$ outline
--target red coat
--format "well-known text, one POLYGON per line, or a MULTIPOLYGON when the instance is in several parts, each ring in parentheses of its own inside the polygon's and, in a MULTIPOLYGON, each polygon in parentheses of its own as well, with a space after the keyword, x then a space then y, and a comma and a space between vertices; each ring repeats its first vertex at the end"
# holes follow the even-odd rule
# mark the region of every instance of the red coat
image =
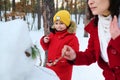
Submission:
POLYGON ((109 63, 104 62, 100 55, 100 46, 98 36, 98 27, 95 27, 94 24, 94 20, 93 20, 86 26, 85 30, 90 34, 90 37, 88 43, 88 47, 85 52, 78 52, 77 57, 75 61, 75 64, 78 65, 91 65, 89 64, 96 62, 97 60, 97 62, 101 69, 102 68, 103 70, 103 74, 105 78, 105 80, 120 80, 120 36, 118 36, 115 40, 111 39, 108 45, 107 51, 109 62, 109 63))
MULTIPOLYGON (((68 45, 72 47, 75 51, 79 51, 79 43, 77 37, 76 38, 75 33, 68 33, 66 29, 65 31, 61 32, 56 32, 55 34, 51 33, 50 32, 49 38, 50 36, 50 42, 47 44, 46 45, 43 41, 43 37, 41 38, 41 42, 40 40, 42 46, 44 50, 48 50, 48 62, 51 61, 53 61, 61 56, 61 51, 64 45, 68 45)), ((50 67, 46 66, 49 68, 55 71, 56 73, 60 78, 60 80, 71 80, 72 72, 73 65, 69 63, 66 59, 62 58, 55 66, 50 67)))

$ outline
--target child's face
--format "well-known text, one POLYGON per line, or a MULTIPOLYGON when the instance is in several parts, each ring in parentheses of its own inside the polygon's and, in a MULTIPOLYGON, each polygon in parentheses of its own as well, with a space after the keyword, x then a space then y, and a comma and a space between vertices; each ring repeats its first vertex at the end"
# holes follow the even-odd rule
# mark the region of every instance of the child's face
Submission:
POLYGON ((62 31, 66 29, 67 27, 64 23, 58 20, 54 22, 54 26, 57 31, 62 31))

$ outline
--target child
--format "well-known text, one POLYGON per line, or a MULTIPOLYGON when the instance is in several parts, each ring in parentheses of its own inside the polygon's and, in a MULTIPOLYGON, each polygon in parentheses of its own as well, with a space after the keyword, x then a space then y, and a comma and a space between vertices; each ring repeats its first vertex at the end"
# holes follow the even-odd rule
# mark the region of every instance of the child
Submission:
POLYGON ((54 34, 52 31, 48 36, 43 36, 40 41, 41 45, 44 50, 48 50, 48 57, 47 66, 45 66, 55 71, 58 76, 59 76, 60 80, 71 80, 72 72, 73 65, 72 64, 71 65, 72 61, 69 61, 62 57, 65 55, 62 55, 61 57, 61 52, 64 45, 68 45, 71 46, 77 53, 79 50, 79 43, 77 38, 75 34, 76 29, 76 25, 75 22, 71 21, 70 17, 70 13, 66 10, 62 10, 58 11, 55 15, 53 19, 54 25, 53 24, 52 29, 54 30, 54 34))

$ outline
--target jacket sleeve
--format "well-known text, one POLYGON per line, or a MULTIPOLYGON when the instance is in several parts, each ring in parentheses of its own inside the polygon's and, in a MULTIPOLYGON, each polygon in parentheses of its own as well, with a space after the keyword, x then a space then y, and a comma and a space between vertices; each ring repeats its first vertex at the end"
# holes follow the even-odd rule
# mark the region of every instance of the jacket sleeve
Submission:
POLYGON ((75 65, 89 65, 94 62, 96 61, 95 52, 92 38, 89 39, 89 40, 87 49, 83 52, 83 51, 76 52, 77 56, 75 60, 75 65))
POLYGON ((40 43, 42 47, 44 50, 48 50, 49 46, 50 43, 52 38, 54 37, 54 33, 51 32, 48 36, 49 36, 49 42, 48 43, 44 43, 43 38, 46 36, 44 36, 40 39, 40 43))
POLYGON ((77 37, 75 35, 72 39, 72 41, 71 39, 68 45, 71 46, 77 53, 79 51, 79 47, 80 45, 77 37))
POLYGON ((49 44, 50 43, 44 43, 43 38, 46 36, 44 36, 40 39, 40 43, 42 47, 44 50, 48 50, 49 44))
MULTIPOLYGON (((72 37, 72 41, 71 39, 68 45, 72 47, 76 53, 77 52, 79 51, 79 47, 80 45, 77 37, 75 35, 73 39, 72 37)), ((74 60, 72 61, 68 60, 68 63, 72 65, 74 64, 74 60)))
MULTIPOLYGON (((96 62, 96 49, 95 51, 96 47, 95 45, 100 45, 96 43, 98 42, 95 42, 98 40, 95 40, 99 38, 96 37, 96 29, 97 28, 93 27, 93 21, 90 21, 92 22, 88 24, 85 29, 90 35, 90 37, 88 41, 88 45, 86 50, 84 51, 75 52, 77 53, 76 59, 74 60, 74 64, 77 65, 89 65, 95 62, 96 62)), ((82 46, 82 45, 81 44, 81 46, 82 46)))

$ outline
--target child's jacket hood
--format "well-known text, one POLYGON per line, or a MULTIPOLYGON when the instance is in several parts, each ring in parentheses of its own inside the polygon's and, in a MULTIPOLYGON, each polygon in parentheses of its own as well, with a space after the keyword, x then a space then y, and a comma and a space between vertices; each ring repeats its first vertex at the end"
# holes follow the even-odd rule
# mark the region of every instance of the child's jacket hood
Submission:
POLYGON ((67 31, 69 32, 67 33, 76 33, 76 30, 77 26, 75 22, 73 21, 71 21, 67 31))

